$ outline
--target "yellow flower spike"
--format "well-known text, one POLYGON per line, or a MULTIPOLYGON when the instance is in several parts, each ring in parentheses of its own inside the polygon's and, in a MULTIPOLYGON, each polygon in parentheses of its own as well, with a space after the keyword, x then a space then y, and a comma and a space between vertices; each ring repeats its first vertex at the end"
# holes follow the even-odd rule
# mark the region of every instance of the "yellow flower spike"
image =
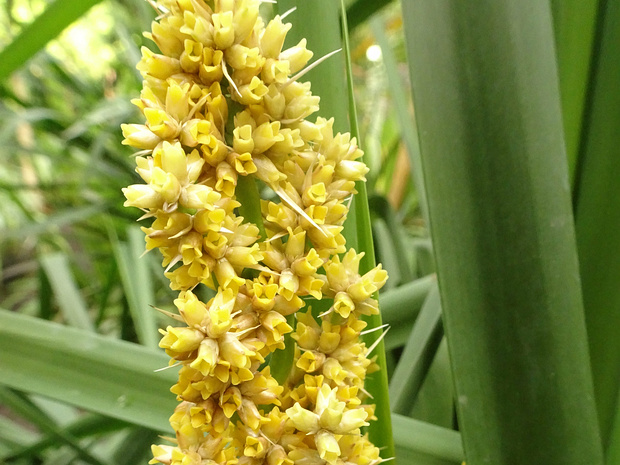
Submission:
POLYGON ((256 173, 257 168, 252 159, 251 153, 247 152, 240 154, 231 151, 227 158, 228 163, 230 163, 238 173, 242 175, 246 175, 256 173))
MULTIPOLYGON (((239 94, 233 94, 235 100, 244 105, 248 105, 260 103, 264 95, 266 95, 268 91, 267 87, 259 77, 254 76, 249 83, 239 86, 239 94)), ((318 99, 317 101, 317 110, 318 108, 318 99)))
POLYGON ((332 433, 322 430, 317 433, 315 438, 317 449, 321 458, 331 465, 335 464, 341 453, 337 438, 332 433))
POLYGON ((260 0, 154 0, 162 14, 149 36, 160 46, 162 56, 146 49, 138 67, 144 77, 144 89, 134 102, 147 118, 144 125, 123 125, 124 143, 152 153, 136 159, 137 172, 147 185, 125 188, 126 204, 142 208, 155 221, 145 230, 148 249, 159 248, 171 288, 182 291, 175 303, 188 327, 163 330, 162 346, 182 364, 178 381, 171 389, 184 403, 170 420, 180 446, 154 449, 155 462, 177 465, 192 465, 207 460, 223 464, 255 465, 259 461, 271 465, 351 462, 366 465, 377 465, 364 457, 379 457, 367 440, 345 441, 342 434, 360 439, 359 429, 371 415, 371 406, 361 406, 360 395, 366 373, 376 366, 366 358, 369 350, 357 340, 365 325, 358 316, 377 312, 377 303, 370 295, 385 283, 385 272, 378 268, 360 277, 357 269, 361 256, 350 250, 341 260, 333 255, 348 252, 342 232, 349 198, 355 191, 355 183, 367 174, 356 140, 348 134, 333 134, 333 119, 305 120, 318 109, 319 100, 299 78, 312 55, 303 39, 297 46, 281 51, 289 27, 279 16, 265 25, 258 15, 260 0), (298 314, 298 325, 291 338, 297 342, 286 389, 273 378, 268 370, 258 371, 266 356, 284 346, 284 335, 293 330, 285 318, 305 307, 304 295, 320 300, 324 295, 333 301, 333 309, 321 316, 320 326, 310 312, 298 314), (253 175, 277 192, 281 203, 261 201, 265 231, 237 215, 235 193, 238 175, 253 175), (206 306, 189 290, 201 283, 219 290, 206 306), (289 408, 259 410, 257 405, 281 404, 289 408), (235 101, 233 122, 228 117, 230 100, 235 101), (260 270, 258 277, 248 277, 249 269, 260 270), (236 412, 242 424, 228 421, 236 412), (323 373, 304 376, 304 370, 323 373))
POLYGON ((123 145, 128 145, 140 149, 152 150, 161 142, 161 138, 144 125, 136 124, 122 124, 121 126, 124 138, 125 138, 122 142, 123 145))
POLYGON ((121 190, 127 200, 122 204, 126 207, 135 207, 146 210, 160 208, 162 205, 164 200, 160 194, 149 185, 144 185, 141 184, 137 185, 132 185, 121 190))
POLYGON ((335 297, 333 307, 335 312, 344 318, 348 318, 351 313, 355 310, 356 306, 351 297, 345 292, 338 292, 335 297))
POLYGON ((216 169, 216 173, 217 181, 215 187, 218 191, 229 197, 233 197, 235 192, 235 188, 237 184, 237 172, 226 162, 222 161, 217 165, 216 169))
MULTIPOLYGON (((223 72, 222 68, 223 64, 223 52, 220 50, 216 50, 209 48, 204 48, 202 54, 202 62, 199 68, 198 73, 200 80, 206 85, 214 83, 219 85, 219 81, 223 78, 223 72)), ((225 101, 222 97, 219 101, 225 101)))
POLYGON ((301 356, 296 362, 296 366, 302 370, 307 373, 312 373, 318 370, 322 367, 324 363, 326 358, 325 354, 319 352, 307 350, 301 356))
POLYGON ((223 410, 225 415, 229 418, 241 407, 242 402, 242 398, 240 390, 236 386, 231 386, 221 395, 220 400, 220 405, 223 410))
POLYGON ((323 261, 316 250, 312 247, 305 256, 302 256, 294 260, 291 266, 292 271, 299 276, 311 276, 323 265, 323 261))
POLYGON ((349 375, 343 368, 339 361, 334 358, 328 357, 324 364, 323 363, 322 372, 326 378, 332 380, 336 385, 341 386, 345 381, 349 375))
POLYGON ((178 135, 180 130, 179 123, 162 108, 144 108, 144 115, 146 118, 146 125, 151 132, 161 139, 174 139, 178 135))
POLYGON ((178 59, 156 54, 145 47, 141 47, 142 59, 136 67, 145 78, 148 75, 158 79, 162 79, 164 80, 171 76, 181 72, 181 67, 178 59))
POLYGON ((195 184, 190 184, 183 189, 180 193, 179 202, 183 207, 191 209, 199 209, 212 208, 213 204, 221 198, 220 194, 212 189, 212 188, 205 185, 195 184))
POLYGON ((184 49, 179 58, 180 64, 183 70, 187 73, 197 73, 199 70, 202 62, 203 48, 203 43, 188 39, 184 40, 184 49))
POLYGON ((192 119, 183 124, 179 137, 182 144, 189 147, 195 147, 200 144, 202 145, 211 143, 211 140, 214 136, 210 134, 211 124, 209 121, 200 119, 192 119))
POLYGON ((246 68, 256 69, 260 69, 264 63, 265 59, 260 55, 260 51, 257 47, 249 48, 239 44, 235 44, 229 48, 224 52, 225 62, 234 69, 238 70, 242 70, 246 68))
POLYGON ((224 50, 233 45, 235 39, 235 35, 233 23, 233 11, 225 11, 223 12, 213 14, 211 18, 213 22, 214 29, 214 33, 213 37, 215 46, 220 50, 224 50))
POLYGON ((290 23, 283 24, 281 17, 278 15, 267 24, 260 38, 260 47, 262 55, 268 58, 276 59, 279 58, 286 35, 292 26, 290 23))
POLYGON ((305 67, 314 54, 306 48, 307 40, 304 38, 295 46, 281 52, 278 58, 283 61, 289 61, 291 73, 296 73, 305 67))
POLYGON ((318 343, 318 347, 320 351, 326 354, 330 354, 332 352, 338 347, 341 341, 341 338, 338 325, 334 329, 334 331, 329 331, 325 329, 321 332, 318 343))
POLYGON ((167 353, 180 354, 190 352, 197 349, 205 336, 203 333, 197 330, 185 327, 176 327, 168 326, 165 331, 160 329, 160 332, 165 336, 160 340, 159 347, 166 349, 167 353))
POLYGON ((295 403, 294 406, 286 410, 287 415, 297 429, 303 432, 312 433, 319 431, 319 418, 317 414, 301 407, 299 403, 295 403))
POLYGON ((243 452, 245 456, 259 459, 262 458, 266 455, 269 444, 266 438, 259 438, 248 436, 245 443, 244 452, 243 452))

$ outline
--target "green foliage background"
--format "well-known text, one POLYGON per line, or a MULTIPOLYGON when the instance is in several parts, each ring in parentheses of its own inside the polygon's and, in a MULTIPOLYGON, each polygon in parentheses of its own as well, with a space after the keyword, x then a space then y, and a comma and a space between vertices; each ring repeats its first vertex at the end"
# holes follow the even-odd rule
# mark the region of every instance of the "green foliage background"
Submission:
MULTIPOLYGON (((359 134, 370 170, 367 185, 376 260, 382 262, 391 276, 380 298, 384 322, 392 326, 385 338, 385 371, 389 378, 389 395, 378 381, 379 429, 389 432, 390 413, 398 463, 422 465, 470 463, 620 464, 620 337, 620 213, 620 164, 617 152, 620 124, 619 55, 620 5, 614 1, 481 1, 464 13, 452 0, 385 1, 353 0, 346 2, 349 30, 350 73, 347 80, 347 54, 336 55, 311 75, 314 91, 323 97, 325 116, 338 115, 342 130, 356 129, 347 89, 354 89, 359 134), (535 241, 558 228, 561 246, 535 241), (554 282, 539 292, 523 292, 517 285, 554 282), (551 150, 540 150, 529 139, 554 140, 551 150), (479 289, 502 289, 503 301, 479 289), (522 86, 542 72, 538 85, 522 86), (370 49, 383 51, 380 59, 372 59, 370 49), (524 340, 533 341, 526 354, 520 344, 524 340), (567 221, 554 223, 559 208, 567 221), (461 186, 481 186, 475 195, 461 186), (481 399, 466 409, 463 399, 481 399), (535 116, 550 109, 542 124, 535 116), (535 260, 522 260, 524 247, 535 260), (532 327, 544 338, 530 338, 532 327), (411 87, 417 104, 414 117, 411 87), (548 374, 560 373, 554 384, 548 374), (522 401, 526 389, 531 401, 522 401)), ((155 12, 144 0, 6 0, 0 15, 0 374, 0 464, 134 464, 148 461, 150 445, 159 434, 169 434, 167 419, 176 404, 168 389, 175 377, 174 370, 153 371, 167 365, 167 357, 157 349, 157 328, 168 322, 150 307, 170 309, 173 298, 154 253, 143 256, 143 233, 134 225, 138 212, 123 208, 121 188, 136 180, 130 150, 121 144, 120 123, 140 119, 130 102, 142 87, 135 65, 155 12)), ((279 1, 280 13, 295 5, 292 34, 303 34, 317 57, 333 50, 341 39, 340 3, 329 0, 279 1)), ((364 242, 363 204, 350 234, 364 242)), ((266 15, 275 7, 264 4, 266 15)))

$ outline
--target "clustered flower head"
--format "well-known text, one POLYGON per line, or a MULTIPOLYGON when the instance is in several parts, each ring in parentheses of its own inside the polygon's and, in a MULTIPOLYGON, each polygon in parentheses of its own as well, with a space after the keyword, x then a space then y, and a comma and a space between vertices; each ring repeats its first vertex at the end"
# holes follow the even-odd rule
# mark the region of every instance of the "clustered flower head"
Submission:
POLYGON ((145 182, 124 188, 125 205, 140 208, 152 225, 144 228, 147 250, 159 249, 171 288, 180 292, 174 303, 179 312, 168 314, 180 324, 163 329, 160 345, 180 368, 178 381, 171 389, 180 402, 169 421, 176 434, 171 445, 154 445, 152 462, 173 465, 267 465, 378 464, 379 450, 360 431, 373 417, 373 405, 365 403, 364 378, 376 367, 360 337, 367 324, 359 317, 379 312, 373 294, 386 282, 387 274, 380 266, 361 276, 358 269, 362 254, 347 249, 342 230, 356 182, 364 179, 367 168, 359 159, 363 154, 349 134, 333 134, 333 120, 309 117, 318 110, 319 98, 312 95, 309 84, 298 81, 312 56, 304 40, 285 50, 283 45, 290 26, 279 15, 266 24, 259 15, 260 0, 160 0, 154 4, 160 14, 149 35, 162 53, 158 54, 144 48, 138 68, 144 77, 144 88, 135 103, 145 117, 145 124, 123 124, 124 143, 138 149, 136 172, 145 182), (266 194, 254 218, 240 216, 244 200, 238 186, 255 182, 266 194), (198 298, 200 285, 213 289, 216 296, 205 303, 198 298), (285 373, 277 379, 272 374, 284 364, 285 373), (278 357, 292 347, 292 358, 278 357))

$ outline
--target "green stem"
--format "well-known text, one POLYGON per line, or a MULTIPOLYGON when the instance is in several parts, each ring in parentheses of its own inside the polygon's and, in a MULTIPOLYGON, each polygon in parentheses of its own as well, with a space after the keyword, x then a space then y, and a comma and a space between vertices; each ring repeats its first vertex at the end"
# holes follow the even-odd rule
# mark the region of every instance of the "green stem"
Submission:
MULTIPOLYGON (((379 371, 369 376, 365 382, 365 388, 371 395, 376 406, 375 414, 378 421, 371 422, 368 431, 370 439, 381 451, 383 458, 390 458, 395 456, 395 451, 392 432, 392 426, 388 390, 387 366, 384 341, 381 340, 375 350, 379 371)), ((358 249, 366 252, 360 263, 360 273, 364 274, 375 267, 375 257, 367 192, 365 182, 357 182, 356 187, 358 192, 353 207, 355 214, 356 235, 358 249)), ((341 1, 341 13, 343 40, 348 85, 349 115, 352 136, 356 136, 360 145, 359 133, 355 103, 353 92, 351 64, 345 4, 341 1)), ((380 330, 365 334, 364 341, 369 348, 381 335, 380 330)), ((369 316, 367 320, 369 328, 381 327, 382 323, 381 314, 369 316)), ((378 293, 373 297, 378 298, 378 293)))
MULTIPOLYGON (((272 354, 268 365, 271 367, 271 374, 276 381, 281 385, 285 383, 291 371, 293 364, 296 344, 289 333, 284 336, 285 348, 277 351, 272 354)), ((295 331, 296 319, 294 314, 293 314, 287 317, 287 322, 295 331)))
POLYGON ((264 228, 262 214, 261 215, 260 195, 254 178, 250 176, 239 176, 235 192, 236 198, 241 204, 239 211, 240 215, 248 222, 255 224, 259 229, 261 239, 265 240, 267 236, 264 228))

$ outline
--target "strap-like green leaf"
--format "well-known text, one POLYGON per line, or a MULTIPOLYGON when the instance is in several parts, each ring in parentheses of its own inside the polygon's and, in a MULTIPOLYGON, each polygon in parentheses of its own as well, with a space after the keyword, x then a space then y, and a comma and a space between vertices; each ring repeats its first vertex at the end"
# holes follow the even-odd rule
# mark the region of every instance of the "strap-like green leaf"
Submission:
POLYGON ((4 80, 14 71, 24 64, 50 41, 55 38, 68 26, 101 0, 55 0, 48 8, 29 25, 8 45, 0 53, 0 81, 4 80))
POLYGON ((550 4, 536 0, 484 0, 473 3, 448 0, 403 2, 410 68, 433 240, 446 334, 449 343, 461 431, 468 463, 571 465, 601 465, 602 453, 594 403, 582 303, 558 87, 550 4))
POLYGON ((0 365, 2 369, 1 383, 13 388, 42 395, 129 422, 164 431, 169 429, 167 419, 176 406, 174 396, 167 391, 176 381, 175 369, 158 372, 153 371, 168 365, 168 358, 162 353, 134 344, 105 337, 86 331, 80 330, 6 311, 0 309, 0 365))

